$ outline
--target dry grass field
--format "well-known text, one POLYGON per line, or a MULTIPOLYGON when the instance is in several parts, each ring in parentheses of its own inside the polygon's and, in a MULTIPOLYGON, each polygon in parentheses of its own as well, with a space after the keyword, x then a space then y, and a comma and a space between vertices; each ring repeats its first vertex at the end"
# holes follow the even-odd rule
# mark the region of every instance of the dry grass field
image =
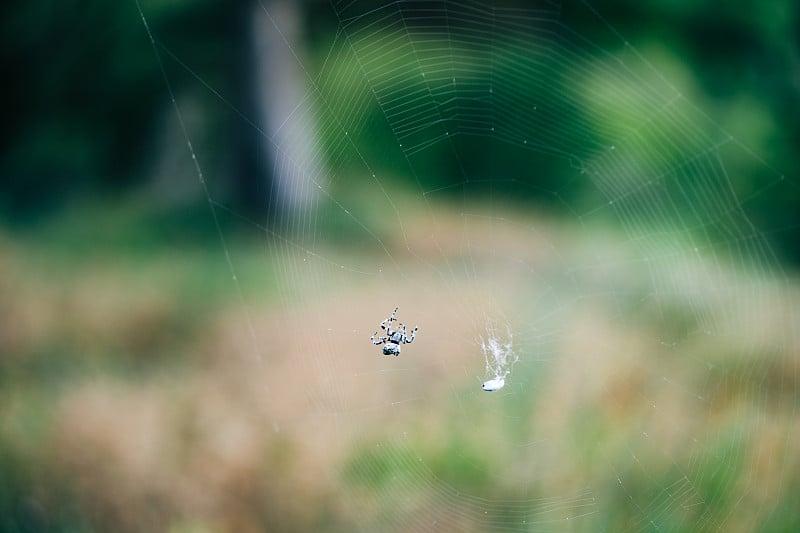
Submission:
POLYGON ((610 230, 584 228, 512 211, 485 217, 434 204, 436 224, 406 216, 407 224, 382 235, 393 264, 382 277, 359 270, 387 262, 385 252, 321 241, 312 250, 263 235, 226 240, 237 278, 232 280, 220 243, 147 243, 135 247, 96 235, 69 238, 70 220, 34 235, 4 234, 0 240, 0 472, 0 522, 2 531, 502 531, 712 531, 788 531, 800 525, 795 496, 800 489, 798 351, 800 285, 785 273, 732 268, 721 253, 676 254, 671 248, 645 262, 635 244, 610 230), (500 392, 481 392, 485 363, 479 340, 491 322, 509 325, 519 359, 500 392), (420 325, 419 337, 396 358, 382 357, 368 338, 395 305, 403 322, 420 325))

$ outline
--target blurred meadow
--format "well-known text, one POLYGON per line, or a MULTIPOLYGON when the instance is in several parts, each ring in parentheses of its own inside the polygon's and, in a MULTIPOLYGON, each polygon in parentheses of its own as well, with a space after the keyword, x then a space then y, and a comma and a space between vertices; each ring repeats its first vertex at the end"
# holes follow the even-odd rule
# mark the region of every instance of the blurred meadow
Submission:
POLYGON ((0 531, 793 531, 800 528, 800 276, 800 8, 792 2, 544 2, 378 2, 149 0, 12 3, 2 23, 7 108, 0 158, 0 531), (489 376, 480 342, 495 330, 509 333, 518 359, 498 392, 480 390, 489 376), (368 339, 395 306, 402 322, 421 330, 398 358, 384 357, 368 339))

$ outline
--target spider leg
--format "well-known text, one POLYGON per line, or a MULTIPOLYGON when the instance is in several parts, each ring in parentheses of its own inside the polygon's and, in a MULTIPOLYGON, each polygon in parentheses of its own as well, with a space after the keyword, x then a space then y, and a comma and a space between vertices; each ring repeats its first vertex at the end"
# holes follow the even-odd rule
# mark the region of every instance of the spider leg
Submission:
POLYGON ((418 330, 418 326, 415 326, 411 333, 410 338, 406 338, 405 333, 405 329, 404 332, 403 339, 406 344, 408 344, 414 341, 416 333, 418 330))
POLYGON ((380 327, 385 330, 389 327, 390 329, 392 321, 396 320, 395 315, 398 309, 398 307, 396 307, 392 313, 388 318, 381 322, 380 327), (388 322, 388 326, 387 325, 388 322))
POLYGON ((378 332, 377 331, 371 336, 371 340, 374 345, 380 345, 386 342, 387 338, 387 337, 383 336, 379 336, 377 343, 376 340, 376 336, 378 332))

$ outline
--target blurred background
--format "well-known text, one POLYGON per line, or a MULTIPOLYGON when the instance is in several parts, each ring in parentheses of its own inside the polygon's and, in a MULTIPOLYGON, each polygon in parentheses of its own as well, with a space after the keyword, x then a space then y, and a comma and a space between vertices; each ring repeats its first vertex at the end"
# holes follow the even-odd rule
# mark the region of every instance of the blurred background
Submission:
POLYGON ((7 117, 0 126, 0 531, 575 531, 669 530, 791 531, 800 527, 795 495, 800 488, 800 318, 800 9, 796 2, 632 1, 552 2, 244 0, 222 3, 203 0, 73 1, 8 4, 1 23, 7 117), (421 330, 398 358, 384 358, 368 338, 397 305, 399 320, 421 330), (499 392, 482 392, 492 355, 480 348, 494 334, 512 343, 517 358, 499 392))

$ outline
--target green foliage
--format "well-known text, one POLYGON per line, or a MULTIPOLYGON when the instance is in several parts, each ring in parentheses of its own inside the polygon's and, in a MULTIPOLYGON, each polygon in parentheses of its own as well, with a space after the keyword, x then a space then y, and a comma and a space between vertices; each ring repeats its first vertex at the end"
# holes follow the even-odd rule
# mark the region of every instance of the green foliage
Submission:
MULTIPOLYGON (((162 148, 152 143, 155 125, 168 100, 161 72, 134 2, 107 2, 100 0, 75 0, 67 2, 12 2, 3 13, 0 63, 5 75, 4 92, 7 108, 0 130, 3 146, 0 171, 4 179, 0 188, 0 211, 20 220, 52 209, 75 195, 117 190, 146 179, 147 162, 162 148)), ((206 1, 165 2, 143 1, 142 6, 154 31, 188 63, 208 77, 224 68, 218 51, 231 55, 231 9, 221 9, 206 1)), ((181 91, 180 81, 174 89, 181 91)))
MULTIPOLYGON (((418 192, 434 191, 443 196, 503 196, 563 211, 566 204, 591 206, 607 192, 601 176, 577 173, 601 156, 609 139, 638 127, 637 143, 622 142, 617 157, 630 176, 614 174, 616 188, 630 179, 659 179, 663 195, 689 227, 700 228, 710 240, 727 237, 724 217, 729 209, 741 206, 739 216, 781 246, 786 257, 800 259, 796 145, 800 144, 800 117, 791 73, 796 71, 798 6, 794 1, 776 0, 762 4, 666 1, 650 3, 608 0, 593 6, 603 19, 578 4, 566 4, 559 17, 588 42, 568 36, 556 43, 567 47, 556 54, 548 37, 560 29, 546 24, 529 27, 534 43, 522 52, 499 32, 492 41, 478 38, 447 59, 446 67, 457 63, 461 86, 451 93, 450 77, 425 76, 425 65, 439 65, 435 41, 418 36, 411 55, 407 44, 374 31, 367 42, 340 38, 334 49, 329 48, 338 22, 326 3, 309 2, 308 32, 320 101, 317 110, 323 143, 330 158, 331 182, 342 189, 365 181, 363 159, 384 179, 404 181, 418 192), (376 75, 402 64, 409 78, 395 86, 392 105, 422 96, 431 106, 430 126, 420 136, 453 135, 453 141, 438 142, 406 159, 373 91, 376 75), (698 148, 687 143, 692 135, 707 136, 708 142, 731 143, 719 149, 724 168, 714 170, 718 192, 729 186, 731 195, 715 210, 691 187, 708 169, 682 167, 698 148), (477 130, 461 110, 468 106, 471 114, 493 116, 506 133, 477 130), (384 59, 377 70, 366 70, 352 51, 380 49, 384 59), (681 93, 673 108, 662 112, 647 106, 681 93), (482 99, 479 91, 488 91, 487 73, 495 82, 491 100, 482 99), (634 48, 627 48, 606 22, 616 27, 634 48), (582 149, 563 152, 559 139, 582 149), (580 47, 582 65, 568 54, 580 47), (341 133, 348 129, 358 153, 341 133), (576 80, 577 67, 592 75, 576 80), (644 115, 653 117, 644 129, 639 122, 644 115), (717 135, 722 131, 735 137, 734 143, 717 135), (677 172, 663 176, 664 167, 677 172)), ((118 190, 150 180, 151 164, 165 150, 186 150, 183 146, 161 146, 158 125, 163 113, 171 114, 164 78, 134 2, 111 3, 92 0, 66 2, 12 3, 3 17, 1 59, 6 78, 4 89, 8 109, 0 131, 2 139, 0 211, 13 221, 54 209, 70 198, 118 190)), ((245 30, 249 3, 220 4, 203 0, 163 1, 141 1, 141 7, 156 38, 156 48, 175 94, 199 93, 204 119, 194 137, 212 140, 203 145, 203 160, 223 169, 220 190, 235 186, 237 136, 225 135, 239 119, 204 84, 219 92, 231 105, 255 118, 242 100, 247 41, 245 30)), ((650 205, 633 195, 627 205, 647 211, 650 205)))

